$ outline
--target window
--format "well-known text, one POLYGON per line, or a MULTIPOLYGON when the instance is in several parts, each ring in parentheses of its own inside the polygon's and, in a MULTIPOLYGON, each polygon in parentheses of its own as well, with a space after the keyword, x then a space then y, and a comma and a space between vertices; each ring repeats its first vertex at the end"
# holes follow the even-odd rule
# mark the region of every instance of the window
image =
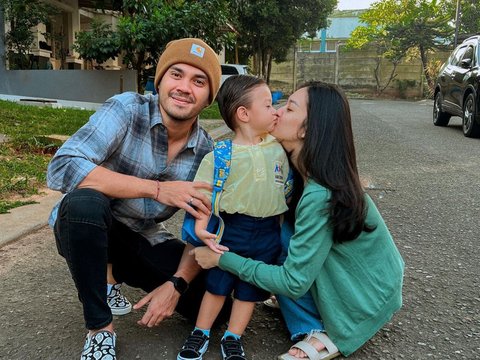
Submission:
POLYGON ((473 61, 474 53, 474 51, 473 46, 468 46, 467 50, 464 53, 462 57, 462 60, 469 59, 473 61))
POLYGON ((235 67, 231 66, 227 66, 221 65, 221 71, 223 75, 238 75, 239 73, 235 67))
POLYGON ((456 66, 460 66, 460 60, 461 60, 463 55, 467 49, 467 46, 463 46, 459 48, 452 54, 450 61, 450 64, 456 66))

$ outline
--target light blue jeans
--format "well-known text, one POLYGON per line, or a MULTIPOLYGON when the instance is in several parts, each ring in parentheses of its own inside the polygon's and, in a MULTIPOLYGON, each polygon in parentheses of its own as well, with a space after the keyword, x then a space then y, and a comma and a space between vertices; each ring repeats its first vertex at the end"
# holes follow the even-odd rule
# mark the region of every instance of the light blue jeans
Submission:
MULTIPOLYGON (((324 326, 310 291, 308 291, 305 295, 295 300, 283 295, 276 295, 280 308, 288 329, 291 335, 291 340, 296 341, 313 331, 324 331, 324 326)), ((281 238, 282 248, 282 252, 279 259, 279 264, 283 264, 287 256, 290 239, 293 234, 293 224, 285 221, 282 226, 281 238)))

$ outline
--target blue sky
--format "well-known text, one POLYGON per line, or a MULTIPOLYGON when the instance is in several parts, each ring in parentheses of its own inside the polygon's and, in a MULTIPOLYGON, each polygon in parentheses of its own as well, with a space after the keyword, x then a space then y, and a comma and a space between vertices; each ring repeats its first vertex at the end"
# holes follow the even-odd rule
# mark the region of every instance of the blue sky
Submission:
POLYGON ((337 7, 339 10, 360 9, 364 9, 369 7, 371 3, 372 3, 376 0, 338 0, 338 4, 337 7))

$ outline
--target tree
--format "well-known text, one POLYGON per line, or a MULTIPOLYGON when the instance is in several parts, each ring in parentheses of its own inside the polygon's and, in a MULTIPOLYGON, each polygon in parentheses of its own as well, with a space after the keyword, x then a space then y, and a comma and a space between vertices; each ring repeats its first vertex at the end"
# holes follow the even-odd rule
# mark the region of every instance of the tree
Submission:
POLYGON ((7 55, 9 59, 10 69, 29 69, 31 64, 28 55, 30 49, 34 40, 34 36, 32 29, 43 23, 49 22, 49 17, 58 11, 53 6, 37 0, 0 0, 0 4, 4 9, 5 22, 9 25, 10 29, 5 35, 5 44, 8 50, 7 55))
POLYGON ((383 16, 385 23, 389 23, 395 19, 395 13, 391 12, 385 12, 385 9, 378 9, 374 7, 370 10, 360 15, 360 19, 365 25, 359 26, 352 32, 351 36, 347 42, 347 49, 357 49, 374 48, 376 52, 374 74, 376 85, 376 94, 380 95, 397 76, 396 70, 398 65, 405 55, 406 51, 396 40, 394 36, 387 31, 385 26, 379 25, 379 15, 383 16), (381 65, 384 60, 389 61, 392 65, 392 69, 385 83, 381 83, 380 69, 381 65))
MULTIPOLYGON (((472 35, 477 34, 480 30, 480 5, 477 0, 460 0, 460 12, 459 33, 464 34, 468 34, 472 35)), ((455 20, 456 12, 456 1, 452 0, 451 3, 451 17, 455 20)))
POLYGON ((233 23, 238 32, 237 45, 249 54, 254 56, 254 72, 269 82, 271 66, 273 60, 280 62, 284 61, 289 50, 295 45, 297 40, 305 33, 313 33, 327 25, 327 18, 337 4, 337 0, 306 0, 301 2, 294 0, 238 0, 231 1, 232 13, 237 15, 233 23))
POLYGON ((148 67, 153 68, 165 46, 170 41, 178 38, 189 37, 198 37, 204 39, 215 51, 220 51, 224 45, 228 46, 232 45, 232 35, 226 31, 228 8, 228 0, 205 0, 201 1, 187 0, 168 1, 158 0, 124 0, 124 2, 116 2, 120 14, 116 30, 103 27, 104 35, 100 40, 93 30, 76 34, 78 38, 86 41, 77 41, 75 46, 81 57, 102 63, 106 59, 122 54, 124 62, 128 68, 137 70, 138 89, 140 93, 148 75, 144 70, 148 67))
POLYGON ((374 45, 382 56, 394 62, 409 50, 417 50, 421 60, 424 75, 430 88, 434 87, 434 80, 428 70, 428 54, 433 50, 449 42, 453 33, 451 13, 447 1, 441 0, 384 0, 373 3, 370 9, 360 18, 365 22, 364 30, 355 30, 352 43, 356 41, 361 42, 361 36, 365 30, 374 35, 370 37, 364 37, 363 41, 374 45))
POLYGON ((88 61, 96 61, 100 64, 110 59, 114 59, 118 54, 120 44, 118 34, 112 30, 111 25, 104 23, 97 19, 93 19, 91 25, 90 31, 83 31, 76 34, 76 41, 73 47, 74 50, 79 51, 81 58, 82 58, 88 61))

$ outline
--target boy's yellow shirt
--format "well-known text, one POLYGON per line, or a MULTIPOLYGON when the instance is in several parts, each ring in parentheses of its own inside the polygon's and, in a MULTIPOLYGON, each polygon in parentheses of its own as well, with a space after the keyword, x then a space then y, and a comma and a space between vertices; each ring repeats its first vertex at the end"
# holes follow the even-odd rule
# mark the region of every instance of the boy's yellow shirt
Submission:
MULTIPOLYGON (((287 210, 284 192, 284 184, 287 178, 289 170, 289 165, 287 157, 282 147, 273 136, 267 135, 263 141, 256 145, 241 145, 233 144, 230 173, 223 190, 220 201, 220 211, 231 214, 238 213, 255 217, 267 217, 281 214, 287 210)), ((213 152, 210 152, 203 158, 194 181, 203 181, 213 183, 213 152)), ((211 199, 211 192, 206 193, 211 199)))

